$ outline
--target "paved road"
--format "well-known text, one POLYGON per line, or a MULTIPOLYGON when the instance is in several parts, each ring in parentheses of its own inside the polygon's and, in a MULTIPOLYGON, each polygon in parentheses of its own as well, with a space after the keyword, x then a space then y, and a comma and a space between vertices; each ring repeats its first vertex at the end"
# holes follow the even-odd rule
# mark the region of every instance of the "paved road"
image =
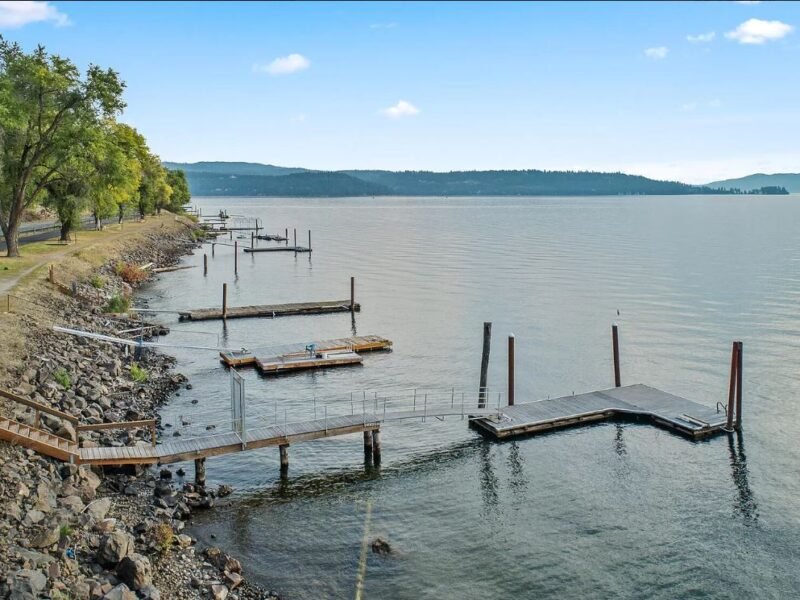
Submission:
MULTIPOLYGON (((46 220, 20 224, 19 244, 23 245, 36 242, 59 238, 60 236, 60 225, 58 220, 46 220)), ((90 216, 85 218, 81 222, 81 229, 94 229, 94 218, 90 216)), ((7 247, 4 237, 0 236, 0 251, 5 251, 7 247)), ((109 219, 103 221, 104 224, 108 224, 117 223, 117 218, 109 219)))

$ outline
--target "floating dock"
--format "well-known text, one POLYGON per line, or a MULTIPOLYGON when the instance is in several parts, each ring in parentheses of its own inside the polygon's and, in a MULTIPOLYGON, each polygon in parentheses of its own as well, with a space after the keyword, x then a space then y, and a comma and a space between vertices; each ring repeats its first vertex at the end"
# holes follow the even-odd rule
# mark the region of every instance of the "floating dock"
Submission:
POLYGON ((524 435, 528 435, 612 419, 646 419, 657 425, 695 439, 706 437, 723 432, 726 425, 727 415, 723 412, 642 384, 638 384, 582 394, 503 407, 499 416, 473 420, 473 426, 494 438, 501 439, 524 435))
POLYGON ((284 355, 268 358, 260 358, 256 360, 257 369, 264 375, 277 375, 293 371, 346 366, 359 365, 363 363, 363 358, 354 352, 347 350, 340 350, 329 353, 316 351, 312 354, 308 352, 284 355))
POLYGON ((288 241, 288 238, 279 234, 266 234, 262 235, 255 235, 256 239, 268 241, 277 241, 281 242, 284 241, 288 241))
MULTIPOLYGON (((313 342, 316 352, 330 352, 348 350, 359 353, 387 350, 392 348, 392 341, 377 335, 367 335, 313 342)), ((220 352, 220 359, 225 365, 230 367, 257 366, 258 357, 254 353, 247 351, 239 352, 220 352)), ((282 356, 302 353, 307 345, 299 343, 297 346, 289 349, 282 356)))
POLYGON ((312 251, 311 248, 303 246, 274 246, 272 247, 260 247, 243 248, 244 252, 249 253, 272 252, 284 252, 307 253, 312 251))
POLYGON ((197 321, 202 320, 267 317, 272 318, 283 316, 319 314, 342 312, 360 312, 360 303, 351 304, 349 300, 337 300, 333 301, 294 303, 246 306, 238 307, 228 307, 225 311, 221 308, 208 308, 185 311, 179 311, 180 319, 197 321))

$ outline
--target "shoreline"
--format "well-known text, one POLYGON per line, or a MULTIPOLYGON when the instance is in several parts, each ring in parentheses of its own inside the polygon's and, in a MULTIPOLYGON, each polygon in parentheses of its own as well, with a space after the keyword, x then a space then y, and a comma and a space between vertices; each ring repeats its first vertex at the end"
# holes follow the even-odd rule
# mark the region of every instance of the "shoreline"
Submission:
MULTIPOLYGON (((0 507, 0 596, 12 598, 104 598, 113 599, 168 598, 258 599, 279 597, 244 581, 240 562, 216 547, 200 550, 184 531, 194 511, 213 508, 216 497, 230 494, 230 488, 200 489, 189 483, 173 483, 173 471, 146 467, 105 469, 71 465, 4 441, 0 443, 0 507)), ((103 307, 115 296, 132 296, 138 282, 125 283, 120 275, 119 261, 129 265, 172 266, 197 247, 196 228, 189 220, 170 215, 151 220, 141 231, 114 244, 99 244, 75 251, 57 265, 57 286, 34 274, 15 283, 13 312, 0 315, 0 324, 7 340, 0 386, 13 393, 67 413, 87 423, 156 419, 160 429, 160 410, 180 388, 189 385, 183 375, 174 371, 176 359, 149 349, 139 361, 107 343, 55 333, 52 325, 63 325, 110 335, 141 325, 141 321, 104 312, 103 307)), ((80 432, 80 439, 70 424, 43 414, 41 428, 89 447, 99 445, 150 445, 148 430, 80 432)), ((32 410, 2 398, 2 416, 32 425, 34 417, 32 410)))

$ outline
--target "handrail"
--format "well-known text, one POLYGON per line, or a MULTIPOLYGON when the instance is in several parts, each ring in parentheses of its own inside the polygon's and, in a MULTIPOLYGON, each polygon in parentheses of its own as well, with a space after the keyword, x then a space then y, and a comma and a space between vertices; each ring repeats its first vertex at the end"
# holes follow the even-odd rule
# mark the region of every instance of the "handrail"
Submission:
POLYGON ((92 431, 116 429, 130 429, 147 428, 150 433, 152 446, 156 446, 157 441, 156 426, 156 419, 141 420, 92 424, 81 424, 76 426, 76 431, 92 431))
MULTIPOLYGON (((4 390, 0 390, 0 396, 4 397, 11 400, 34 409, 38 412, 44 412, 52 415, 69 422, 73 425, 78 426, 80 422, 78 418, 43 404, 13 394, 4 390)), ((37 415, 37 422, 38 420, 38 413, 37 415)))

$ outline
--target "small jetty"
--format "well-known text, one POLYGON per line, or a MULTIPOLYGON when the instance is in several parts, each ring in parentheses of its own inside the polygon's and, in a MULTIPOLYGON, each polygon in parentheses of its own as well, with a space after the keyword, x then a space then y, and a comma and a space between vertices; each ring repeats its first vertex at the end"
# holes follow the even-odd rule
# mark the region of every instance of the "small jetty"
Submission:
POLYGON ((714 409, 646 385, 637 384, 599 391, 503 407, 499 415, 471 421, 474 428, 495 438, 502 439, 524 435, 529 435, 611 419, 632 420, 640 419, 650 421, 654 424, 695 439, 706 437, 724 431, 728 416, 714 409))
POLYGON ((355 352, 348 350, 341 350, 330 352, 323 352, 313 350, 302 353, 282 355, 274 357, 255 359, 258 370, 264 375, 275 375, 302 370, 358 365, 363 364, 363 358, 355 352))
POLYGON ((260 240, 269 241, 274 241, 283 242, 288 241, 288 237, 278 234, 264 234, 260 235, 256 235, 255 238, 260 240))
POLYGON ((301 246, 274 246, 270 247, 246 247, 242 250, 247 253, 276 252, 284 252, 307 253, 312 252, 311 247, 301 246))
POLYGON ((344 312, 359 312, 361 308, 359 303, 351 304, 351 300, 335 300, 333 301, 310 302, 258 305, 235 307, 209 308, 196 309, 187 311, 178 311, 181 320, 190 320, 194 321, 241 318, 257 318, 261 317, 274 318, 283 316, 321 314, 344 312))
MULTIPOLYGON (((312 344, 301 344, 285 349, 281 356, 296 355, 305 352, 306 347, 313 346, 317 352, 333 352, 347 350, 358 353, 390 350, 392 346, 392 341, 383 337, 375 335, 367 335, 319 341, 312 344)), ((268 359, 259 359, 254 352, 246 351, 239 351, 237 352, 220 352, 220 360, 229 367, 257 366, 259 360, 266 363, 268 359)))

